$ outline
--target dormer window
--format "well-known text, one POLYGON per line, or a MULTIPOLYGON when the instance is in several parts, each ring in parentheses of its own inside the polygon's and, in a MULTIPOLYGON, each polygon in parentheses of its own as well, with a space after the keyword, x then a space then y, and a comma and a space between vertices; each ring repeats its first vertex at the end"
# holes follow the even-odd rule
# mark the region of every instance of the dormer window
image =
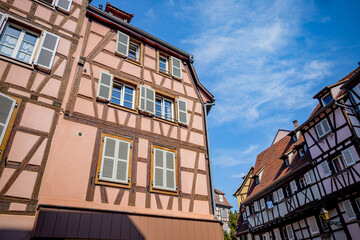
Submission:
POLYGON ((255 183, 255 186, 259 185, 260 183, 259 177, 257 175, 254 179, 255 183))
POLYGON ((224 201, 223 197, 224 196, 219 194, 218 197, 219 195, 219 201, 222 202, 224 201))
POLYGON ((285 166, 290 166, 290 163, 288 158, 285 158, 284 162, 285 166))
POLYGON ((322 98, 321 99, 322 105, 325 106, 327 105, 333 100, 331 94, 330 93, 326 95, 322 98))
POLYGON ((296 142, 297 141, 297 137, 296 134, 292 136, 293 142, 296 142))

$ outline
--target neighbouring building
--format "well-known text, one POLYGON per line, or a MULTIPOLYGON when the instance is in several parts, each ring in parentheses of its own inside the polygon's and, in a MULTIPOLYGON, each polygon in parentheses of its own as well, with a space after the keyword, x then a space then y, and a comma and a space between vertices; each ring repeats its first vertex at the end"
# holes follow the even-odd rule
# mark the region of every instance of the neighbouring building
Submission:
POLYGON ((309 118, 300 126, 294 121, 295 129, 274 143, 257 157, 252 178, 247 196, 240 208, 244 209, 246 214, 239 216, 237 235, 239 239, 290 239, 357 239, 360 231, 360 182, 359 135, 360 131, 359 112, 359 78, 360 66, 335 84, 326 87, 313 97, 320 101, 309 118), (247 231, 243 231, 243 225, 247 225, 247 231))
POLYGON ((229 216, 232 206, 227 200, 225 196, 225 193, 222 192, 217 189, 214 189, 216 202, 216 218, 222 222, 223 224, 223 230, 230 234, 230 229, 228 225, 229 221, 229 216))
POLYGON ((130 24, 133 15, 107 4, 105 10, 89 5, 89 0, 15 0, 0 3, 1 30, 0 49, 0 131, 1 136, 0 189, 0 238, 13 239, 23 238, 120 239, 223 239, 221 221, 215 219, 215 201, 209 156, 207 125, 206 117, 215 101, 213 95, 200 83, 193 66, 193 56, 130 24))

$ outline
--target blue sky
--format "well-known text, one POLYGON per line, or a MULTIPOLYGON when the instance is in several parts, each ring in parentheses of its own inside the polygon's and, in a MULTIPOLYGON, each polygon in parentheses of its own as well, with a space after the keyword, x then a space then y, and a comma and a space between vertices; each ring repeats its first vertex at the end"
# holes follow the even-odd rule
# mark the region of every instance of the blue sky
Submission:
MULTIPOLYGON (((317 103, 312 97, 325 86, 334 83, 358 66, 360 59, 360 16, 358 12, 360 1, 356 0, 337 1, 333 0, 304 1, 280 0, 276 1, 228 0, 194 0, 190 1, 166 0, 161 1, 131 0, 110 1, 110 3, 123 10, 134 14, 132 24, 194 55, 196 70, 200 80, 216 97, 216 105, 209 114, 210 143, 213 165, 215 187, 224 192, 229 202, 237 209, 236 199, 232 195, 241 183, 242 177, 255 162, 257 154, 269 147, 278 129, 293 129, 292 120, 298 120, 300 124, 304 122, 317 103)), ((91 3, 96 6, 102 3, 105 7, 106 1, 95 0, 91 3)))

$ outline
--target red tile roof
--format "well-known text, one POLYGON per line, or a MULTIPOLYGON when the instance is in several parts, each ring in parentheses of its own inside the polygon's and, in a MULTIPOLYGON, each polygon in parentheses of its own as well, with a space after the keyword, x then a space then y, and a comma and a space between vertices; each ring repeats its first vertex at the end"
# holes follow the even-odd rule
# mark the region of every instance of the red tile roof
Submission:
POLYGON ((225 193, 222 192, 214 188, 215 194, 215 196, 216 204, 224 206, 231 208, 233 207, 227 200, 225 196, 225 193), (219 197, 219 195, 223 195, 223 202, 220 202, 219 197))
POLYGON ((285 154, 296 148, 296 146, 304 142, 303 136, 301 134, 298 140, 294 142, 290 134, 280 140, 258 155, 257 158, 254 170, 254 173, 257 174, 260 170, 264 168, 261 180, 259 185, 255 186, 254 178, 251 180, 249 189, 247 197, 245 200, 245 202, 254 197, 274 183, 276 181, 281 179, 293 171, 300 166, 310 161, 310 155, 307 150, 306 154, 300 159, 297 151, 294 153, 292 162, 289 167, 285 166, 284 161, 280 158, 285 154))

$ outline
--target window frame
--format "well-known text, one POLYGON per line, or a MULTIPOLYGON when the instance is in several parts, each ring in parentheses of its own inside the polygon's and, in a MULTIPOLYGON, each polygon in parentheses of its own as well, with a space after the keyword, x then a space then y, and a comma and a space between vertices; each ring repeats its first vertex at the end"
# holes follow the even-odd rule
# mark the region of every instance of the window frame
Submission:
POLYGON ((328 104, 332 102, 333 98, 330 92, 327 94, 325 94, 322 98, 321 96, 321 100, 320 98, 323 107, 327 106, 328 104), (329 95, 331 97, 331 101, 325 104, 324 99, 328 97, 329 95))
POLYGON ((176 119, 174 115, 175 111, 174 110, 175 106, 175 101, 169 98, 164 97, 161 95, 156 93, 155 100, 155 116, 158 118, 160 118, 168 121, 175 122, 176 119), (170 119, 167 119, 166 113, 165 110, 165 101, 170 102, 171 106, 171 115, 170 119), (161 99, 161 116, 159 116, 158 117, 156 108, 158 104, 157 105, 157 100, 160 99, 161 99))
POLYGON ((127 61, 131 63, 133 63, 137 65, 142 66, 143 52, 143 43, 135 39, 130 36, 129 37, 129 43, 127 55, 125 59, 127 61), (138 49, 136 53, 138 53, 138 60, 134 59, 133 58, 129 56, 130 50, 130 46, 131 44, 139 46, 138 47, 138 49))
POLYGON ((322 119, 319 123, 318 123, 314 125, 315 131, 316 132, 319 139, 323 138, 325 136, 332 131, 332 128, 327 118, 322 119), (326 120, 328 127, 329 125, 329 131, 325 132, 324 128, 322 123, 325 122, 326 120), (316 126, 320 126, 323 132, 323 133, 321 136, 318 132, 316 126))
POLYGON ((4 153, 12 130, 14 126, 15 121, 19 110, 20 108, 20 104, 22 103, 22 99, 9 95, 10 94, 0 93, 7 97, 12 99, 16 102, 10 118, 7 124, 6 130, 3 137, 2 141, 0 143, 0 160, 1 160, 4 153))
POLYGON ((223 195, 219 194, 218 197, 219 195, 219 202, 224 202, 224 200, 223 195))
POLYGON ((307 184, 304 176, 298 179, 298 181, 299 186, 298 190, 301 190, 306 188, 307 184))
POLYGON ((153 145, 152 143, 151 147, 151 151, 150 176, 150 192, 159 193, 170 195, 178 195, 180 190, 178 186, 179 186, 178 177, 179 173, 178 172, 179 168, 178 163, 178 159, 177 150, 163 147, 158 145, 153 145), (174 175, 175 183, 175 190, 168 189, 164 188, 161 188, 153 186, 154 177, 154 162, 155 148, 158 149, 174 153, 175 157, 175 167, 174 171, 175 177, 174 175))
POLYGON ((97 164, 95 180, 95 184, 98 185, 104 185, 117 187, 126 188, 131 188, 132 172, 132 168, 133 148, 133 139, 123 137, 115 135, 102 132, 101 134, 97 164), (102 140, 106 137, 122 141, 125 141, 130 143, 129 153, 128 172, 128 183, 118 182, 109 180, 101 179, 100 176, 101 172, 102 162, 104 147, 104 142, 106 141, 102 140))
POLYGON ((0 42, 1 42, 5 34, 5 33, 9 26, 10 26, 17 29, 21 31, 20 34, 19 38, 18 38, 11 57, 2 53, 0 53, 1 56, 29 65, 34 65, 33 63, 35 60, 36 55, 39 50, 39 46, 42 32, 36 32, 30 29, 25 26, 22 26, 10 20, 7 20, 4 24, 4 28, 1 28, 0 38, 0 42), (20 46, 24 39, 25 33, 30 33, 28 34, 37 36, 36 42, 34 45, 34 49, 31 55, 29 62, 26 62, 22 60, 16 58, 16 56, 19 53, 19 50, 20 46), (13 56, 14 54, 15 56, 14 58, 13 56))
POLYGON ((171 76, 170 72, 171 60, 169 56, 159 52, 158 50, 157 68, 158 73, 161 74, 165 74, 167 76, 171 76), (166 60, 166 64, 165 62, 166 67, 166 71, 162 71, 162 68, 160 68, 160 60, 161 58, 166 60))
POLYGON ((161 91, 153 89, 155 90, 155 113, 153 116, 154 119, 167 123, 177 126, 179 125, 178 118, 178 110, 177 97, 167 94, 161 91), (172 102, 172 120, 157 116, 156 113, 156 100, 158 97, 161 98, 165 99, 168 101, 172 102))
POLYGON ((347 168, 346 164, 343 158, 342 154, 340 154, 330 160, 330 162, 329 166, 332 173, 332 174, 336 174, 341 172, 345 169, 347 168), (337 165, 333 162, 337 161, 339 164, 341 168, 342 169, 338 169, 337 165))
POLYGON ((114 80, 112 87, 111 94, 110 103, 115 105, 122 106, 122 107, 130 109, 135 110, 136 106, 136 86, 134 86, 114 80), (127 87, 133 90, 132 99, 132 103, 131 101, 132 106, 131 108, 124 106, 125 96, 125 87, 127 87), (114 88, 116 88, 118 89, 115 85, 121 86, 121 95, 119 101, 120 99, 120 104, 115 103, 111 100, 114 98, 113 95, 114 88))

